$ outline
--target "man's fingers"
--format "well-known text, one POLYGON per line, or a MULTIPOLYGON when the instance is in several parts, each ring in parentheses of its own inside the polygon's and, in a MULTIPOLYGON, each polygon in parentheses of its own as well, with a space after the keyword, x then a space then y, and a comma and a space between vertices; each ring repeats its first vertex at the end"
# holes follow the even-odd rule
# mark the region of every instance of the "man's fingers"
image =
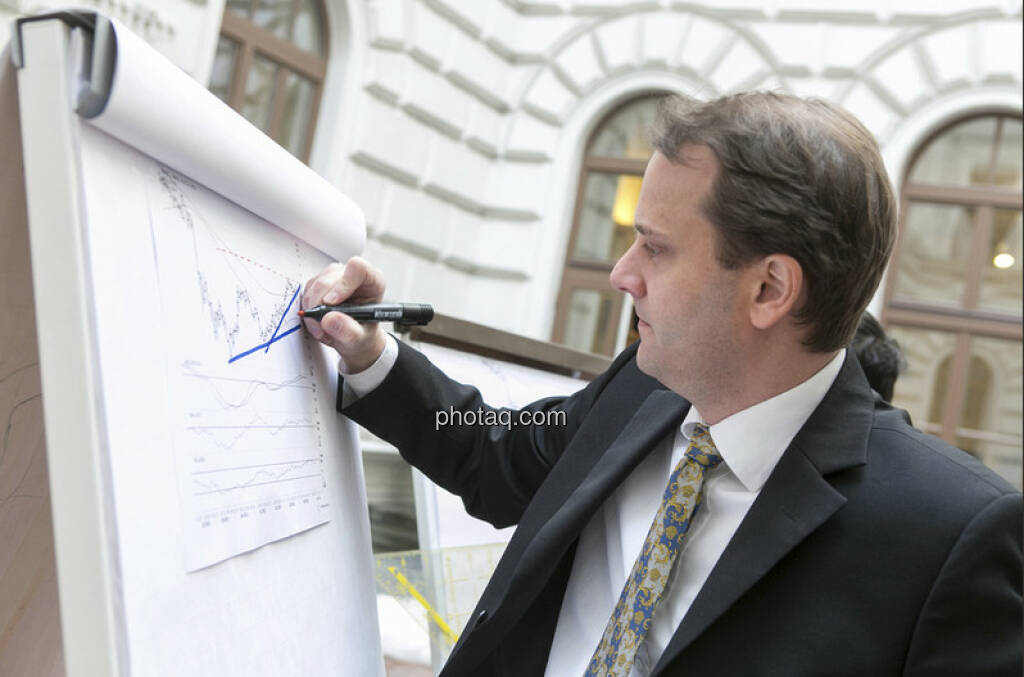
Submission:
POLYGON ((324 303, 333 305, 341 302, 348 297, 363 284, 367 273, 365 264, 360 258, 354 257, 345 264, 341 278, 324 296, 324 303))
POLYGON ((322 304, 335 305, 346 301, 359 302, 370 302, 379 301, 383 296, 384 287, 383 276, 375 268, 359 257, 354 257, 345 264, 332 263, 319 274, 308 281, 302 294, 302 308, 310 308, 322 304))
POLYGON ((309 280, 304 289, 302 300, 302 308, 309 308, 319 305, 323 302, 324 295, 341 280, 345 268, 339 263, 332 263, 317 275, 309 280))
POLYGON ((357 344, 365 334, 364 328, 357 322, 347 315, 337 312, 330 312, 325 315, 320 322, 321 328, 332 340, 338 347, 345 348, 357 344))
POLYGON ((337 304, 347 299, 356 302, 373 302, 378 301, 382 298, 384 289, 383 276, 365 260, 359 257, 353 257, 346 263, 340 282, 324 297, 324 302, 328 304, 337 304))
POLYGON ((321 323, 312 319, 305 319, 304 317, 303 322, 307 331, 317 340, 321 340, 327 337, 321 326, 321 323))
MULTIPOLYGON (((354 257, 345 264, 333 263, 307 282, 302 297, 302 308, 307 309, 323 304, 332 305, 344 302, 357 303, 369 303, 378 302, 382 299, 385 286, 383 274, 360 257, 354 257)), ((337 312, 330 312, 323 316, 319 322, 307 318, 303 320, 304 326, 313 338, 337 351, 349 367, 366 368, 378 357, 385 343, 384 335, 377 323, 360 324, 347 315, 337 312)))
POLYGON ((380 302, 383 298, 386 285, 383 273, 378 269, 364 260, 360 259, 361 263, 366 267, 366 273, 364 286, 360 294, 371 302, 380 302))

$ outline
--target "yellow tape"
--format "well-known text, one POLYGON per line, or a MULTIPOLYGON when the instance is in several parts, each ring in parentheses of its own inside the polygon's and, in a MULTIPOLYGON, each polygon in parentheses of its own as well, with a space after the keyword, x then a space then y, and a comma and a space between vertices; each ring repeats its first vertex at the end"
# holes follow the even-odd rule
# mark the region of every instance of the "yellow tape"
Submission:
POLYGON ((453 645, 457 642, 458 636, 432 607, 428 602, 408 580, 396 567, 391 566, 387 569, 396 579, 401 586, 415 599, 424 607, 432 621, 437 625, 453 645))

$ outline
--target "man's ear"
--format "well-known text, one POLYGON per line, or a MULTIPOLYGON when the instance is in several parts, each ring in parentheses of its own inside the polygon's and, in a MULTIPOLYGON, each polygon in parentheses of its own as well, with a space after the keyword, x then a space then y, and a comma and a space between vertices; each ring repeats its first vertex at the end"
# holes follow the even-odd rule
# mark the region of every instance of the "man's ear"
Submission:
POLYGON ((750 317, 752 325, 759 329, 768 329, 774 326, 798 307, 803 291, 803 275, 801 266, 793 257, 781 254, 772 254, 754 264, 752 272, 753 276, 751 281, 755 285, 753 301, 750 306, 750 317))

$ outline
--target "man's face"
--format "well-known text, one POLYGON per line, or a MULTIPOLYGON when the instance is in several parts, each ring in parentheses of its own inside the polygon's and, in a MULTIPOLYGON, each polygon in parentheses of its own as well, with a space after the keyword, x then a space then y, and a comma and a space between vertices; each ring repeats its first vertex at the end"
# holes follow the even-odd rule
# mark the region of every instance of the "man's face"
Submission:
POLYGON ((613 286, 632 295, 639 322, 640 345, 637 356, 639 368, 693 402, 717 396, 737 368, 740 355, 737 341, 744 326, 740 283, 742 272, 722 269, 715 256, 715 228, 703 215, 699 207, 712 184, 718 164, 711 150, 703 146, 685 146, 681 153, 687 164, 674 163, 656 151, 646 170, 635 215, 636 241, 615 266, 610 277, 613 286))

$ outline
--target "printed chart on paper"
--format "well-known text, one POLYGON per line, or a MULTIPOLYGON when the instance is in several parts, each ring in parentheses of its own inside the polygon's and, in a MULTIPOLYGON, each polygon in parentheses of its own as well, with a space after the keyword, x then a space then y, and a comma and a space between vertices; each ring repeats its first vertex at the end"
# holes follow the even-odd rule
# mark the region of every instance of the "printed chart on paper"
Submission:
POLYGON ((172 339, 167 364, 173 443, 183 518, 187 569, 196 570, 320 524, 329 518, 321 431, 324 402, 332 411, 331 396, 320 392, 315 381, 311 340, 301 331, 297 314, 301 284, 323 265, 323 255, 290 235, 167 168, 157 167, 147 181, 147 194, 164 317, 172 339))

